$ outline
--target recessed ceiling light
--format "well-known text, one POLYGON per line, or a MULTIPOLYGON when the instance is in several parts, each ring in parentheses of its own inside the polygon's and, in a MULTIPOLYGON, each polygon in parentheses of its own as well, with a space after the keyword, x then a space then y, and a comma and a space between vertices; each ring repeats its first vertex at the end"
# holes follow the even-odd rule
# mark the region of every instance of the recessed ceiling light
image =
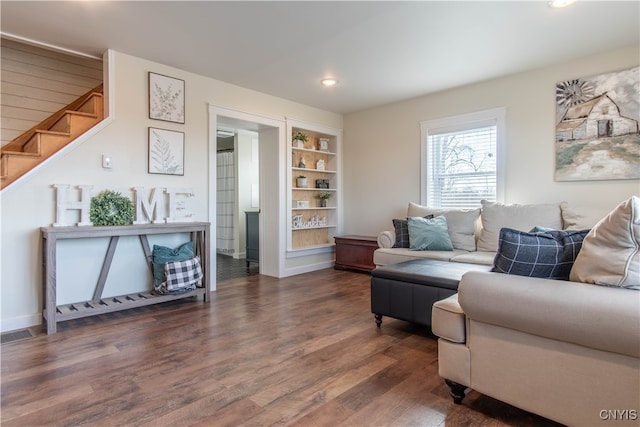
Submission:
POLYGON ((326 78, 321 80, 321 84, 325 86, 335 86, 338 82, 338 80, 334 78, 326 78))
POLYGON ((576 1, 577 0, 552 0, 548 3, 550 7, 558 8, 562 8, 570 5, 576 1))

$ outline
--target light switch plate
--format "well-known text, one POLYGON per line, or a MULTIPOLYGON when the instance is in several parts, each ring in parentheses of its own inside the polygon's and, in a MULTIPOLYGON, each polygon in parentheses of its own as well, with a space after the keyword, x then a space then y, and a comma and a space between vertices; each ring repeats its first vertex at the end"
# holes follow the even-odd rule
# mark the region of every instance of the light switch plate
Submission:
POLYGON ((111 156, 107 154, 103 154, 102 157, 102 167, 105 168, 112 168, 112 160, 111 156))

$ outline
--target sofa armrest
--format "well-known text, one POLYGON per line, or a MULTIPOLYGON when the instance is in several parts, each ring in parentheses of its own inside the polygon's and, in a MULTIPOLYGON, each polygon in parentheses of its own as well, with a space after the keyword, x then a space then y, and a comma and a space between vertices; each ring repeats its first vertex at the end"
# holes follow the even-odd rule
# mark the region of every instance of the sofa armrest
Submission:
POLYGON ((575 282, 535 278, 488 272, 468 272, 462 277, 458 290, 459 303, 465 314, 469 319, 592 348, 636 357, 640 357, 640 292, 635 290, 607 287, 575 282))
POLYGON ((380 232, 377 238, 377 242, 379 247, 384 248, 392 248, 395 243, 396 238, 395 231, 384 231, 380 232))

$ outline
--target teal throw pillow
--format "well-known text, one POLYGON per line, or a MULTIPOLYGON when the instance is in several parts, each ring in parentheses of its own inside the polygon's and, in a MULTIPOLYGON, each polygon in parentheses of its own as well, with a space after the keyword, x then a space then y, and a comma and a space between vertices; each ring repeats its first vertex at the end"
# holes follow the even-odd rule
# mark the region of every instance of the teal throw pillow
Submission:
POLYGON ((438 216, 433 218, 413 217, 408 217, 408 229, 410 246, 410 250, 452 251, 453 247, 448 231, 447 222, 445 216, 438 216))
POLYGON ((154 284, 154 289, 158 291, 161 287, 162 282, 166 282, 165 265, 166 263, 180 261, 185 261, 194 258, 193 242, 190 241, 174 249, 167 247, 156 245, 153 246, 152 257, 154 284))

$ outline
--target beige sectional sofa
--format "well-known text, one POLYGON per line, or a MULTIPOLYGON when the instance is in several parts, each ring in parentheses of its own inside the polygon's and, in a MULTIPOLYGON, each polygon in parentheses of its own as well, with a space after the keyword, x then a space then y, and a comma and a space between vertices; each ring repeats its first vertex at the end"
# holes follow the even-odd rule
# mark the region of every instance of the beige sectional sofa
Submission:
POLYGON ((458 285, 458 293, 434 304, 432 314, 432 332, 438 336, 439 373, 450 387, 455 403, 461 403, 468 388, 561 423, 572 426, 625 425, 640 426, 640 198, 633 196, 595 224, 586 237, 571 269, 569 280, 556 280, 490 272, 466 272, 458 285))
POLYGON ((374 253, 374 262, 377 266, 393 264, 414 259, 426 258, 447 261, 489 265, 493 263, 498 244, 498 236, 501 228, 506 227, 524 231, 528 231, 535 227, 575 230, 589 229, 609 212, 611 208, 573 206, 566 202, 542 204, 506 204, 482 201, 482 209, 445 210, 433 209, 411 202, 408 206, 406 217, 423 217, 429 215, 437 216, 442 215, 446 218, 449 233, 453 247, 453 251, 412 250, 408 248, 394 247, 397 236, 395 229, 381 232, 378 236, 378 248, 374 253))
POLYGON ((570 426, 617 425, 640 425, 640 294, 637 290, 621 289, 588 284, 483 272, 469 272, 464 275, 458 287, 458 294, 436 303, 433 310, 432 331, 438 337, 438 360, 440 376, 446 379, 460 404, 467 387, 520 408, 570 426))

